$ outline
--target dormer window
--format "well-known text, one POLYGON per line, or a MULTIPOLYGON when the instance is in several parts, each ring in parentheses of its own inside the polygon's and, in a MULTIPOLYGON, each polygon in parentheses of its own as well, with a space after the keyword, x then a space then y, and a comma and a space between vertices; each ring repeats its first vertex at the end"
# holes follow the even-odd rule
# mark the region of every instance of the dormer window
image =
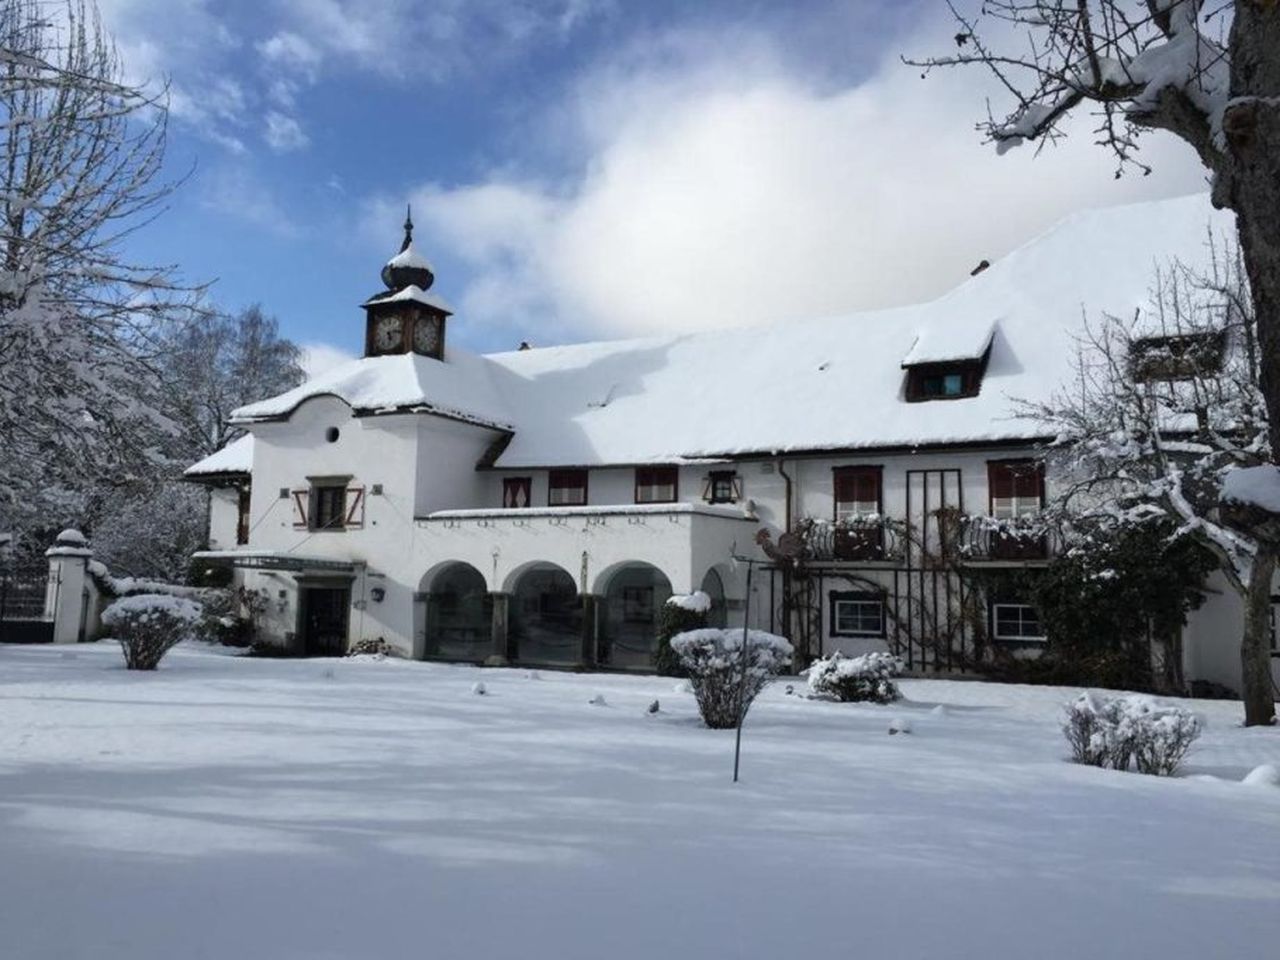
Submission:
POLYGON ((1212 331, 1163 336, 1141 337, 1130 343, 1130 361, 1133 378, 1140 382, 1185 380, 1199 376, 1216 374, 1222 370, 1226 344, 1224 332, 1212 331))
POLYGON ((907 367, 906 399, 910 402, 918 402, 934 400, 959 399, 978 395, 985 364, 985 358, 981 361, 967 361, 948 363, 924 364, 907 367))

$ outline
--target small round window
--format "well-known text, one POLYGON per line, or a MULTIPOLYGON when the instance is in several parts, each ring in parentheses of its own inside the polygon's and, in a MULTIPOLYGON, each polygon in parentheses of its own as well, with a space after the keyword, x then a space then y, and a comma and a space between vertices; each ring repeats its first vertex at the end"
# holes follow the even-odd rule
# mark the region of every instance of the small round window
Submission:
POLYGON ((325 436, 327 441, 331 443, 335 442, 339 439, 340 433, 339 429, 336 427, 329 427, 326 431, 325 436))

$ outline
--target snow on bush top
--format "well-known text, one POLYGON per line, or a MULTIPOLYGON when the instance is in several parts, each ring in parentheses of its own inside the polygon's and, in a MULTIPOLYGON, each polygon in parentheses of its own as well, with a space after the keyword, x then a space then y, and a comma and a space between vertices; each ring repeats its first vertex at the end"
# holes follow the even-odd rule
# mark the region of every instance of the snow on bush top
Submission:
POLYGON ((708 594, 700 590, 696 590, 689 594, 675 594, 668 598, 666 603, 693 613, 705 613, 710 610, 712 602, 708 594))
MULTIPOLYGON (((695 659, 703 669, 733 669, 742 657, 743 630, 736 628, 702 628, 678 634, 670 640, 671 648, 688 668, 695 659)), ((765 631, 749 630, 747 651, 750 668, 774 673, 792 661, 793 647, 786 639, 765 631)))
POLYGON ((198 621, 202 613, 202 608, 200 604, 190 600, 163 594, 139 594, 114 601, 107 607, 102 616, 103 623, 108 626, 116 626, 128 620, 135 619, 145 622, 160 614, 166 614, 176 619, 190 624, 198 621))

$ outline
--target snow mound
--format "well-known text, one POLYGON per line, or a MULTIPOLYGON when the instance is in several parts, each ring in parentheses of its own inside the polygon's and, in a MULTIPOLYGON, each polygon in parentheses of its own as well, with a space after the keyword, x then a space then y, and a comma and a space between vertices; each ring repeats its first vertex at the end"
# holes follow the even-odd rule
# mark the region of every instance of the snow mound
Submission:
POLYGON ((665 602, 669 605, 694 613, 706 613, 711 609, 712 601, 708 594, 700 590, 696 590, 689 594, 674 594, 665 602))
POLYGON ((596 706, 609 706, 603 693, 597 693, 589 699, 588 704, 596 706))
POLYGON ((477 682, 471 686, 471 691, 473 695, 486 695, 487 691, 485 684, 482 682, 477 682))
POLYGON ((911 720, 907 718, 897 717, 892 719, 889 725, 888 732, 891 735, 900 734, 910 734, 913 730, 911 720))
POLYGON ((1272 764, 1263 764, 1256 767, 1242 779, 1241 783, 1256 786, 1273 786, 1280 787, 1280 768, 1272 764))

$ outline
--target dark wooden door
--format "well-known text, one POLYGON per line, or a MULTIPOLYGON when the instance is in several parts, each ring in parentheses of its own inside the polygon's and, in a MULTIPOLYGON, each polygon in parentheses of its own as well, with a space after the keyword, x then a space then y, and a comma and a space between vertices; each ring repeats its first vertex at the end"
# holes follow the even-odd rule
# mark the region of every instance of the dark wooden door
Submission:
POLYGON ((309 656, 343 656, 346 652, 350 592, 348 587, 312 587, 303 589, 301 610, 304 653, 309 656))

